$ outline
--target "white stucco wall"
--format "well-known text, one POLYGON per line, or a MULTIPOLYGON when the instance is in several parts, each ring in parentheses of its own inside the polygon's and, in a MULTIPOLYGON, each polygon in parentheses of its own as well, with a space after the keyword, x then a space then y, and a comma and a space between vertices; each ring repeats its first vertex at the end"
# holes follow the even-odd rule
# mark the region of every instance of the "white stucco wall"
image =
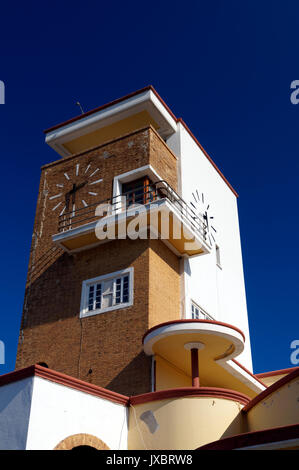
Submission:
POLYGON ((180 169, 182 197, 187 203, 194 202, 192 194, 196 189, 205 196, 205 203, 210 205, 209 213, 214 216, 213 224, 217 230, 216 241, 220 248, 222 270, 216 264, 215 245, 211 254, 185 260, 185 314, 187 318, 191 318, 191 298, 216 320, 226 322, 236 326, 242 330, 246 337, 245 350, 237 359, 251 371, 252 365, 246 301, 238 215, 237 198, 207 158, 183 125, 179 123, 178 127, 179 145, 174 137, 167 143, 171 146, 176 144, 173 150, 180 153, 180 169))
POLYGON ((127 449, 127 410, 124 406, 112 402, 38 377, 34 377, 34 384, 26 450, 50 450, 56 447, 59 442, 72 435, 83 433, 90 434, 104 441, 110 449, 127 449))
POLYGON ((23 450, 26 448, 27 434, 31 405, 33 386, 33 378, 27 378, 11 384, 0 386, 0 450, 23 450))

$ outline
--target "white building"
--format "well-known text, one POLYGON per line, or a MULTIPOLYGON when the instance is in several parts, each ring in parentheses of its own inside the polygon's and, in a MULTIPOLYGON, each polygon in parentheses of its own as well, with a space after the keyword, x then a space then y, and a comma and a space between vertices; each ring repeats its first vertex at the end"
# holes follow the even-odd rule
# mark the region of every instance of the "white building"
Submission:
POLYGON ((299 432, 296 386, 299 369, 278 371, 257 376, 253 374, 237 206, 237 194, 181 119, 176 118, 154 89, 148 87, 46 130, 46 141, 62 158, 43 166, 42 172, 17 358, 16 371, 0 377, 0 449, 67 449, 91 447, 97 449, 194 449, 208 445, 214 448, 243 448, 247 446, 297 447, 299 432), (98 240, 96 228, 100 217, 95 210, 102 201, 109 201, 111 209, 107 216, 100 219, 120 233, 121 224, 137 220, 131 205, 139 202, 145 211, 145 237, 98 240), (168 237, 152 237, 161 234, 162 218, 155 225, 149 216, 152 210, 167 214, 168 237), (179 237, 174 236, 179 226, 179 237))

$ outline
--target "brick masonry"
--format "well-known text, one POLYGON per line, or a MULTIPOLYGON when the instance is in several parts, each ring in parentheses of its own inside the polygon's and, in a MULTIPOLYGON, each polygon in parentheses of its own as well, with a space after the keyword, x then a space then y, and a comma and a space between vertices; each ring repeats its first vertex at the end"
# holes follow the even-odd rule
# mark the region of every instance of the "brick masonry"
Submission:
MULTIPOLYGON (((74 254, 65 253, 53 245, 52 235, 57 233, 58 217, 62 204, 57 210, 53 210, 60 198, 49 199, 61 191, 67 192, 75 181, 81 182, 76 176, 75 165, 79 164, 82 172, 90 165, 89 173, 98 169, 97 175, 104 180, 96 186, 96 200, 100 201, 112 197, 113 179, 116 175, 150 164, 172 187, 177 188, 177 178, 176 159, 164 142, 152 128, 146 128, 76 156, 68 157, 44 166, 42 170, 24 305, 16 365, 16 369, 44 361, 50 368, 126 395, 133 395, 151 391, 151 360, 143 354, 141 339, 148 328, 163 321, 179 318, 180 306, 180 286, 179 259, 160 240, 117 240, 74 254), (82 282, 87 279, 110 273, 128 267, 134 267, 134 304, 130 307, 80 319, 79 315, 80 309, 82 282), (72 181, 67 180, 65 173, 70 176, 72 181), (63 189, 56 185, 64 184, 63 189)), ((82 188, 81 198, 89 204, 95 202, 95 197, 88 194, 87 188, 82 188)))
POLYGON ((110 450, 108 446, 104 442, 98 438, 92 435, 86 434, 77 434, 68 437, 59 443, 53 450, 71 450, 74 448, 81 446, 86 446, 91 447, 98 450, 110 450))

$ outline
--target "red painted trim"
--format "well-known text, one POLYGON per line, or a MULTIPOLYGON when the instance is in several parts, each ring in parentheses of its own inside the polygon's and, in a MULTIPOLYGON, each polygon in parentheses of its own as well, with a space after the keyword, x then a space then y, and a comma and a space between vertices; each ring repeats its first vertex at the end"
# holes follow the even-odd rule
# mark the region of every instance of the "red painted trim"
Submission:
POLYGON ((202 387, 198 388, 192 387, 182 387, 184 388, 179 388, 163 390, 158 391, 130 397, 130 404, 135 405, 151 402, 153 401, 189 397, 205 397, 225 399, 238 402, 244 405, 250 402, 250 398, 244 394, 232 390, 212 387, 202 387))
POLYGON ((272 443, 294 439, 299 438, 299 424, 295 424, 293 425, 285 426, 273 428, 241 434, 236 435, 231 437, 215 441, 198 448, 197 450, 232 450, 238 448, 242 448, 250 446, 272 443))
POLYGON ((92 384, 83 381, 53 370, 38 365, 34 365, 29 367, 19 370, 0 376, 0 386, 6 385, 23 379, 36 376, 80 391, 117 403, 127 406, 130 398, 117 393, 92 384))
POLYGON ((232 186, 228 181, 220 170, 206 151, 202 146, 198 140, 191 131, 182 118, 176 119, 178 123, 179 122, 184 126, 186 130, 196 143, 209 161, 216 170, 221 177, 229 187, 236 197, 238 197, 238 193, 236 192, 232 186))
POLYGON ((83 114, 70 119, 59 124, 51 127, 43 131, 45 134, 77 121, 102 110, 126 100, 144 92, 151 90, 166 109, 175 121, 182 124, 192 138, 200 148, 206 157, 215 169, 231 190, 236 197, 238 197, 237 193, 211 158, 191 131, 182 118, 177 118, 171 110, 152 85, 147 86, 122 97, 105 104, 99 107, 93 109, 83 114))
POLYGON ((181 320, 175 320, 166 322, 156 325, 148 330, 143 336, 142 341, 143 344, 146 337, 146 336, 156 329, 169 325, 178 323, 191 323, 189 322, 198 323, 205 323, 214 324, 230 328, 236 331, 240 334, 242 335, 244 341, 245 343, 245 336, 243 332, 239 329, 236 327, 229 324, 212 320, 208 320, 188 319, 185 319, 181 320))
POLYGON ((191 359, 192 379, 192 386, 198 388, 200 385, 199 373, 198 354, 198 349, 194 348, 192 349, 191 350, 191 359))
POLYGON ((37 365, 33 365, 26 368, 11 372, 0 376, 0 386, 6 385, 28 378, 36 376, 89 394, 126 406, 137 404, 146 403, 152 401, 175 398, 186 397, 211 397, 227 399, 240 402, 245 405, 250 402, 250 398, 242 393, 227 389, 210 387, 193 388, 193 387, 178 388, 152 392, 135 396, 128 397, 72 377, 62 373, 37 365))
POLYGON ((267 387, 267 385, 262 382, 262 381, 258 379, 260 378, 257 378, 257 376, 251 372, 244 366, 236 360, 234 359, 232 359, 232 361, 245 371, 247 373, 258 382, 265 387, 267 387))
POLYGON ((265 390, 252 399, 250 402, 242 411, 247 412, 260 402, 266 398, 274 392, 299 376, 299 368, 296 368, 295 370, 279 380, 270 386, 265 390))
POLYGON ((32 365, 32 366, 11 372, 0 376, 0 386, 8 385, 8 384, 25 379, 31 377, 32 377, 36 374, 34 372, 35 368, 36 367, 32 365))
POLYGON ((94 395, 101 398, 107 399, 116 403, 127 405, 129 398, 123 395, 117 393, 95 385, 86 382, 69 376, 62 373, 51 370, 47 368, 44 368, 38 365, 34 367, 36 368, 35 375, 42 378, 67 386, 71 388, 94 395))
POLYGON ((278 370, 255 374, 255 377, 263 378, 266 377, 270 377, 280 375, 288 374, 294 371, 299 369, 299 367, 292 367, 294 368, 290 368, 278 370))

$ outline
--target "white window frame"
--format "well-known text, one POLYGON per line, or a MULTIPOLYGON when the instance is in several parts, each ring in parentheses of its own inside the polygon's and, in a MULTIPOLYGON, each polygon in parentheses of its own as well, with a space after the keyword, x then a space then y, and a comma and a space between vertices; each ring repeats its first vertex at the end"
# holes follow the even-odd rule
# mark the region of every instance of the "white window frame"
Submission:
POLYGON ((113 184, 113 195, 114 201, 119 207, 116 212, 121 212, 121 208, 122 206, 121 202, 122 190, 122 183, 128 183, 135 180, 145 176, 149 177, 152 181, 154 183, 162 180, 159 174, 155 171, 151 165, 146 165, 135 169, 118 175, 114 177, 113 184))
POLYGON ((197 318, 193 318, 192 311, 192 307, 193 307, 199 311, 199 312, 202 316, 202 318, 198 317, 200 318, 197 319, 210 320, 214 321, 214 318, 206 312, 203 308, 198 305, 195 301, 191 300, 191 319, 195 319, 197 318))
POLYGON ((107 274, 94 278, 83 281, 82 286, 81 299, 80 314, 80 318, 83 318, 107 312, 125 308, 132 306, 134 301, 133 296, 134 288, 133 284, 134 278, 134 268, 133 267, 107 274), (122 303, 103 308, 99 308, 91 311, 88 310, 88 303, 89 289, 90 285, 97 284, 101 282, 106 281, 113 280, 117 278, 127 276, 125 275, 129 275, 129 301, 125 303, 122 303))

